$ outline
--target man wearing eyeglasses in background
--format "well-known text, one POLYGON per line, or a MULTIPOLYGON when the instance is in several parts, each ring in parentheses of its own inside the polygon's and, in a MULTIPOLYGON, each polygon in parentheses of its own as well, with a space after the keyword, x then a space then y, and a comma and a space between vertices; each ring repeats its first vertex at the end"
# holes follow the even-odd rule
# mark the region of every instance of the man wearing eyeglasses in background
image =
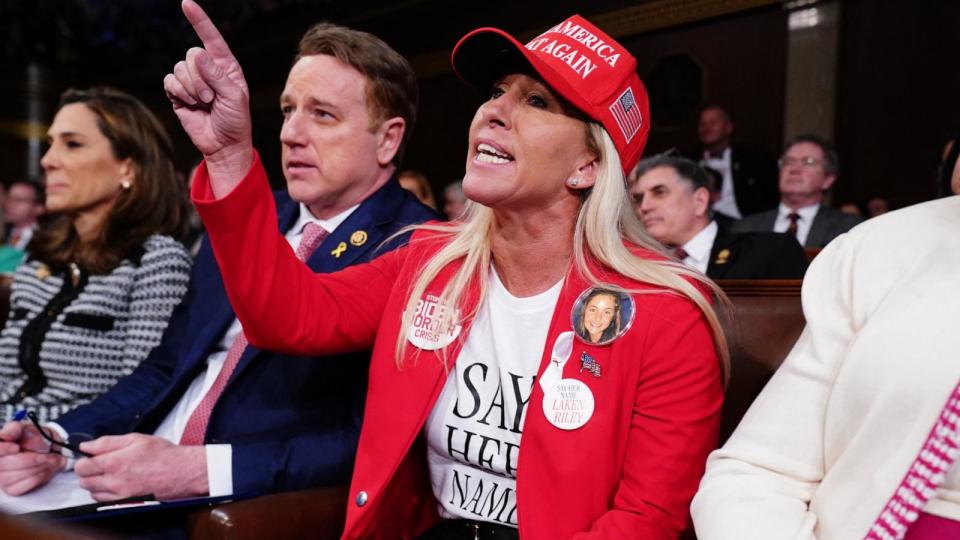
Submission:
POLYGON ((642 160, 629 176, 629 192, 637 215, 650 235, 672 250, 679 261, 702 272, 712 279, 801 279, 806 269, 805 253, 794 237, 770 232, 732 234, 727 224, 719 222, 710 208, 711 192, 715 190, 714 182, 705 169, 689 159, 668 155, 659 155, 642 160))
POLYGON ((796 236, 800 244, 807 248, 822 248, 834 238, 846 232, 862 221, 861 218, 842 213, 823 204, 824 195, 836 181, 838 173, 838 156, 832 145, 822 138, 812 135, 801 135, 794 138, 785 145, 786 150, 779 161, 779 181, 780 203, 778 208, 748 216, 733 225, 734 232, 751 232, 764 231, 785 232, 796 236))

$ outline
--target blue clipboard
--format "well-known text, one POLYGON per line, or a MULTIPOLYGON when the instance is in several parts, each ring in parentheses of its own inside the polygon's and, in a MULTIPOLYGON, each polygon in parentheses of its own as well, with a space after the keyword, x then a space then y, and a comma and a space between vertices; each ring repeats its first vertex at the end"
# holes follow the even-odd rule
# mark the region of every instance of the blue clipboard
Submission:
POLYGON ((27 517, 34 517, 62 523, 90 521, 134 514, 152 512, 162 512, 177 509, 208 506, 250 498, 256 494, 235 494, 223 496, 209 497, 196 497, 166 501, 157 501, 153 495, 139 496, 121 500, 26 513, 21 515, 27 517))

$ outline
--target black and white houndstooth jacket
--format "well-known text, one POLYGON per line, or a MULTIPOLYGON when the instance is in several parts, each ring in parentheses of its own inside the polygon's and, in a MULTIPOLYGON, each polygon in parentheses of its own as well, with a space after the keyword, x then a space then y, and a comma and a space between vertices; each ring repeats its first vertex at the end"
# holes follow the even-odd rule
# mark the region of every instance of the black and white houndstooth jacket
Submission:
POLYGON ((153 235, 146 240, 140 261, 125 260, 109 274, 85 276, 76 284, 64 282, 69 273, 53 273, 42 263, 30 259, 16 270, 11 290, 9 319, 0 336, 0 411, 8 421, 18 409, 27 408, 36 411, 42 421, 52 420, 77 406, 87 403, 112 387, 118 379, 132 372, 159 342, 174 309, 187 291, 192 259, 182 244, 167 236, 153 235), (29 377, 23 368, 25 357, 34 356, 33 365, 39 353, 39 376, 29 377), (31 322, 42 331, 34 340, 20 338, 31 322), (66 303, 65 307, 58 309, 56 303, 66 303))

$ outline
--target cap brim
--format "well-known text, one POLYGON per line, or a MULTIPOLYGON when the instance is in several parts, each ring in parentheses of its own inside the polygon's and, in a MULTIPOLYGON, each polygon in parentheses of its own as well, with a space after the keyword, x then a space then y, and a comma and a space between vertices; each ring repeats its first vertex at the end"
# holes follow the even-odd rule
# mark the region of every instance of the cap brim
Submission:
POLYGON ((575 107, 589 116, 590 107, 577 92, 572 89, 553 69, 545 64, 527 50, 524 45, 505 32, 496 28, 486 27, 474 30, 463 37, 454 48, 451 57, 451 63, 455 73, 465 82, 482 92, 490 91, 498 78, 504 75, 531 70, 575 107))
POLYGON ((502 30, 487 27, 474 30, 463 37, 454 48, 451 57, 452 66, 456 74, 466 83, 481 91, 489 90, 498 77, 516 69, 533 67, 529 59, 523 53, 523 45, 502 30))

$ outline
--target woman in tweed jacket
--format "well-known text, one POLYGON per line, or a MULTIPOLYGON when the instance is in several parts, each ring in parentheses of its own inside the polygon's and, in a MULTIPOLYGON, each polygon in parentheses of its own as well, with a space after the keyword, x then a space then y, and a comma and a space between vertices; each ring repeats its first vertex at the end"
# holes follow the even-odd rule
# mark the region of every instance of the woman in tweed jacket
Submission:
POLYGON ((171 314, 187 290, 191 258, 177 239, 185 228, 187 205, 184 191, 174 172, 171 143, 161 124, 145 106, 130 95, 111 89, 95 88, 88 91, 67 90, 48 133, 49 148, 41 162, 45 175, 47 206, 52 218, 29 243, 27 260, 16 271, 12 287, 9 320, 0 334, 0 401, 4 418, 9 421, 19 409, 35 410, 42 420, 50 420, 75 407, 90 401, 136 367, 159 342, 171 314))

